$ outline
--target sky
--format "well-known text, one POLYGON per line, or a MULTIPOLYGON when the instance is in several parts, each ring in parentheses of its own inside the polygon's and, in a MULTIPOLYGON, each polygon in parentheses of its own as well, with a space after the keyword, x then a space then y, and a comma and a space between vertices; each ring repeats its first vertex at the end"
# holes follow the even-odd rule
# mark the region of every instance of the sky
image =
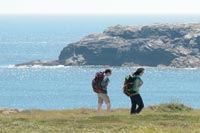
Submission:
POLYGON ((200 1, 198 0, 0 0, 0 14, 200 14, 200 1))

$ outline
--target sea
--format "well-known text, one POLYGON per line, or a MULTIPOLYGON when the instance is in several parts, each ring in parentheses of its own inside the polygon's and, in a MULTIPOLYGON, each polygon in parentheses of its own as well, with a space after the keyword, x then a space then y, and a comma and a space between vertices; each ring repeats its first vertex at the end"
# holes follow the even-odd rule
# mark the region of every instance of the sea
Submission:
MULTIPOLYGON (((29 67, 15 67, 14 64, 16 64, 36 60, 57 60, 61 50, 70 43, 78 41, 85 36, 90 34, 103 32, 107 27, 117 25, 145 25, 157 23, 193 23, 200 22, 200 15, 95 15, 12 15, 0 15, 0 107, 24 109, 31 109, 52 110, 56 109, 60 110, 64 109, 87 108, 96 108, 97 104, 97 95, 92 91, 91 82, 96 72, 102 71, 109 66, 66 66, 44 67, 39 66, 29 67)), ((160 104, 173 102, 182 103, 193 108, 200 109, 200 105, 199 101, 200 95, 200 69, 192 68, 184 68, 180 69, 174 68, 146 68, 143 76, 142 77, 144 84, 141 89, 140 93, 144 101, 145 107, 160 104)), ((111 100, 112 108, 130 108, 130 99, 125 95, 123 93, 122 89, 124 78, 136 70, 136 67, 110 67, 113 72, 110 78, 110 83, 108 87, 108 94, 111 100)))

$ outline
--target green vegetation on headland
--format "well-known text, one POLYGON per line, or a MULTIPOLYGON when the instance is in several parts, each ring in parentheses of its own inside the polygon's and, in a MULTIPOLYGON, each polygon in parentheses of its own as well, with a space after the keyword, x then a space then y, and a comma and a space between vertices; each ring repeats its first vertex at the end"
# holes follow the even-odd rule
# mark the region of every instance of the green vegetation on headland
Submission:
POLYGON ((3 133, 119 133, 141 133, 145 132, 153 133, 170 132, 174 133, 179 132, 184 132, 188 133, 193 132, 200 132, 200 111, 185 106, 181 104, 162 104, 164 105, 152 106, 144 109, 141 114, 137 115, 129 115, 129 109, 115 109, 109 114, 105 111, 102 112, 102 116, 96 116, 95 110, 91 109, 85 109, 63 110, 51 110, 47 111, 37 110, 30 110, 13 113, 4 113, 3 110, 0 114, 0 132, 3 133))

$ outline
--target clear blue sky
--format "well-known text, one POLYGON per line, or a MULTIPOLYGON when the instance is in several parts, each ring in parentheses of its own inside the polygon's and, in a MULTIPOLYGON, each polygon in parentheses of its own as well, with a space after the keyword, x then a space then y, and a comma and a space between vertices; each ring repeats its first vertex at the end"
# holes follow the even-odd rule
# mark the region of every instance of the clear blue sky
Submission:
POLYGON ((198 0, 0 0, 0 14, 200 14, 200 1, 198 0))

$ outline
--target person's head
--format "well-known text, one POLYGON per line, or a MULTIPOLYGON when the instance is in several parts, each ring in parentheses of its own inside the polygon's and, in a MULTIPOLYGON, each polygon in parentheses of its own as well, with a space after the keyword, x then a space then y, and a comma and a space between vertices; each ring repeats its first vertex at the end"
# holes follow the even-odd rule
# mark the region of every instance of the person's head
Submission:
POLYGON ((106 69, 104 72, 106 76, 110 76, 112 73, 111 69, 106 69))
POLYGON ((132 74, 135 76, 142 76, 144 72, 145 69, 143 68, 139 68, 132 74))

